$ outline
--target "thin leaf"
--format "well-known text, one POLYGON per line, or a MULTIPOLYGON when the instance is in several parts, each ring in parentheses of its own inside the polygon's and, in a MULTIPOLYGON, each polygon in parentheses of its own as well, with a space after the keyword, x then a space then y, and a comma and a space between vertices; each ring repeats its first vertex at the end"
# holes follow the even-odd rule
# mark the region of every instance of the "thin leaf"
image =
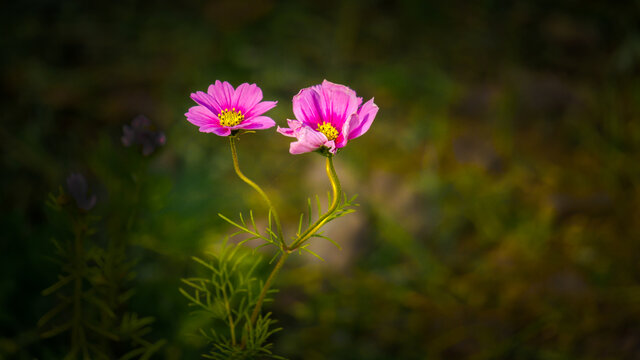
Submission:
POLYGON ((308 247, 305 246, 303 246, 299 248, 311 254, 324 262, 325 260, 320 256, 314 252, 306 248, 308 247))
POLYGON ((312 237, 316 237, 325 239, 329 241, 340 250, 342 250, 341 246, 336 242, 332 239, 319 233, 315 233, 317 234, 312 235, 312 237))
POLYGON ((146 349, 144 348, 137 348, 127 353, 121 357, 120 358, 119 360, 130 360, 135 358, 145 353, 146 349))
POLYGON ((240 246, 250 241, 257 240, 255 239, 260 239, 260 238, 256 236, 252 236, 250 237, 239 242, 238 241, 238 246, 240 246))
POLYGON ((216 269, 210 264, 194 256, 192 256, 192 259, 202 265, 206 267, 211 270, 215 271, 216 269))
POLYGON ((217 215, 232 225, 247 232, 251 232, 247 228, 231 220, 222 214, 220 213, 217 215))
POLYGON ((249 211, 249 212, 251 224, 252 224, 253 228, 257 233, 258 231, 253 214, 252 210, 249 211))
POLYGON ((206 291, 206 288, 204 286, 200 286, 187 279, 181 279, 182 282, 198 290, 205 291, 206 291))
POLYGON ((299 236, 301 233, 302 224, 304 216, 304 213, 301 213, 299 221, 298 229, 296 233, 296 236, 299 236))
POLYGON ((166 344, 166 340, 163 339, 158 341, 150 347, 148 347, 146 352, 145 353, 140 359, 141 360, 147 360, 151 358, 151 355, 157 351, 166 344))
POLYGON ((106 302, 92 295, 86 293, 82 295, 86 300, 95 305, 99 308, 109 316, 113 318, 115 318, 115 314, 114 313, 106 302))
POLYGON ((42 291, 42 296, 47 296, 55 292, 73 280, 75 278, 71 275, 62 278, 57 282, 51 286, 42 291))
POLYGON ((63 310, 69 305, 69 302, 65 301, 59 304, 40 318, 37 324, 38 327, 41 327, 63 310))
POLYGON ((320 200, 318 195, 317 194, 315 195, 317 207, 317 216, 319 217, 322 213, 321 205, 320 200))
POLYGON ((55 336, 71 328, 71 322, 70 322, 65 323, 65 324, 57 326, 45 332, 41 333, 41 337, 43 338, 47 338, 55 336))
POLYGON ((87 321, 83 321, 83 324, 90 329, 99 334, 103 336, 111 339, 115 341, 119 341, 119 340, 118 336, 103 329, 99 328, 99 327, 92 324, 87 321))

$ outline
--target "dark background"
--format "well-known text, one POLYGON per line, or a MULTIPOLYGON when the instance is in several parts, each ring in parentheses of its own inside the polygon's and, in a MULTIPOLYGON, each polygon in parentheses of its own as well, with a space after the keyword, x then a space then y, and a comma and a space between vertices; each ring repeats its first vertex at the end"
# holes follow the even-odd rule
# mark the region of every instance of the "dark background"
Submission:
MULTIPOLYGON (((134 227, 125 234, 137 261, 131 310, 156 319, 148 338, 168 341, 154 358, 193 359, 208 348, 195 334, 198 325, 178 291, 179 279, 197 271, 190 258, 212 248, 232 231, 216 213, 234 214, 251 206, 264 222, 266 210, 255 193, 234 177, 227 139, 200 133, 182 116, 193 103, 188 95, 218 80, 258 83, 267 100, 278 100, 280 105, 267 114, 283 127, 292 115, 290 99, 301 89, 327 80, 348 85, 366 100, 374 96, 380 110, 368 134, 351 142, 335 160, 346 193, 360 195, 358 212, 335 221, 326 230, 343 246, 342 252, 319 241, 314 248, 326 261, 303 255, 288 263, 276 284, 281 291, 269 308, 285 330, 273 337, 276 353, 295 359, 640 359, 640 3, 636 1, 245 1, 144 2, 14 1, 0 4, 0 101, 1 205, 0 359, 62 359, 68 336, 40 340, 36 322, 54 303, 40 292, 55 281, 59 267, 46 257, 54 250, 49 238, 67 235, 43 204, 71 172, 83 172, 99 202, 92 212, 101 217, 95 241, 107 242, 119 225, 115 220, 135 202, 139 209, 134 227), (147 158, 121 145, 122 126, 143 113, 166 133, 166 145, 147 158), (142 189, 132 191, 131 174, 145 173, 142 189)), ((266 188, 281 212, 291 234, 308 197, 329 190, 320 155, 288 155, 288 140, 271 129, 242 138, 239 151, 244 172, 266 188)))

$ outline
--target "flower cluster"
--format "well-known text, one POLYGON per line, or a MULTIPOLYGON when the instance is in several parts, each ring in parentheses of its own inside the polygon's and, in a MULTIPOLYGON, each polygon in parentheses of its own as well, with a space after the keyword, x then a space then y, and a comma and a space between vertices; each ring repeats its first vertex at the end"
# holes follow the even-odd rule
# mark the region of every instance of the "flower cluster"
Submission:
MULTIPOLYGON (((290 154, 298 154, 320 150, 335 154, 351 140, 360 136, 368 131, 378 111, 378 106, 373 102, 373 98, 363 104, 363 99, 356 95, 355 91, 346 86, 324 80, 322 84, 303 89, 293 97, 293 112, 296 119, 288 119, 288 128, 277 127, 277 131, 286 136, 293 137, 298 140, 290 144, 290 154)), ((274 120, 262 114, 276 106, 277 101, 262 101, 262 92, 258 85, 243 83, 236 89, 226 81, 222 82, 218 81, 208 87, 207 93, 200 91, 191 94, 191 98, 199 105, 190 108, 185 115, 188 121, 199 127, 201 132, 207 132, 222 136, 234 135, 241 130, 267 129, 275 126, 274 120)))

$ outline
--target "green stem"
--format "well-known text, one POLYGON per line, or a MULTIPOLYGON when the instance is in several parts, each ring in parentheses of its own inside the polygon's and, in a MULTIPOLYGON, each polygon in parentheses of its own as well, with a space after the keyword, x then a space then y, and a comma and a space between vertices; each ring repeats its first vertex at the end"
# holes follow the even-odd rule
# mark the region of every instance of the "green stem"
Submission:
POLYGON ((238 159, 235 141, 236 137, 231 135, 229 138, 235 172, 237 173, 238 177, 250 186, 259 193, 267 204, 271 213, 272 213, 275 221, 278 233, 278 236, 281 242, 283 249, 286 251, 287 247, 282 234, 282 230, 279 217, 275 208, 270 200, 264 191, 254 182, 245 176, 240 169, 238 159))
POLYGON ((290 252, 286 251, 282 255, 271 272, 264 285, 262 289, 255 307, 252 313, 250 320, 250 324, 253 325, 257 318, 260 311, 262 305, 273 280, 280 269, 283 265, 285 261, 289 256, 290 252))
POLYGON ((320 217, 314 224, 295 240, 293 244, 285 250, 267 279, 262 289, 257 302, 250 319, 251 326, 255 323, 261 308, 263 302, 274 278, 290 254, 300 246, 321 228, 328 220, 328 219, 338 207, 341 191, 341 186, 333 165, 332 157, 328 156, 327 155, 326 168, 328 176, 332 185, 333 193, 332 203, 327 212, 320 217))
POLYGON ((230 333, 232 341, 232 345, 235 346, 236 342, 235 331, 235 325, 233 319, 232 314, 227 296, 226 291, 224 287, 227 285, 223 285, 222 292, 226 310, 228 315, 228 320, 230 328, 230 333))
POLYGON ((82 283, 84 266, 83 233, 84 224, 81 220, 77 220, 75 224, 75 241, 74 245, 75 251, 74 257, 75 277, 74 289, 72 335, 71 333, 72 351, 78 351, 82 342, 82 291, 82 283))
POLYGON ((126 230, 130 232, 133 226, 134 221, 137 215, 140 199, 141 191, 142 187, 143 177, 146 173, 146 169, 137 173, 138 174, 134 173, 132 177, 135 183, 135 191, 133 199, 133 203, 131 206, 131 212, 127 221, 126 230))
POLYGON ((289 248, 290 252, 297 249, 323 226, 338 207, 341 193, 341 186, 333 165, 332 156, 327 156, 326 167, 327 174, 332 185, 333 195, 332 203, 326 213, 321 216, 302 234, 293 242, 289 248))

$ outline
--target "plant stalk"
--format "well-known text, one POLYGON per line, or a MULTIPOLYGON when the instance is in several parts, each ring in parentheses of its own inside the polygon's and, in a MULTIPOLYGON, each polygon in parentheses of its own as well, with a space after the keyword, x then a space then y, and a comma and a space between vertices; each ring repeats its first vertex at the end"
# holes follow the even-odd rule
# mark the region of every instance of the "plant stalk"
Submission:
POLYGON ((226 291, 224 287, 227 285, 223 285, 222 291, 225 305, 225 310, 227 311, 228 321, 229 322, 232 344, 234 347, 236 343, 235 330, 235 325, 233 320, 232 313, 231 308, 230 310, 229 300, 227 297, 226 291))
POLYGON ((74 248, 75 252, 74 257, 75 276, 74 287, 73 310, 73 323, 71 335, 71 345, 72 351, 78 351, 80 348, 82 333, 81 334, 82 324, 82 285, 84 266, 83 226, 85 224, 80 220, 75 221, 75 235, 74 248))
POLYGON ((276 225, 279 239, 280 239, 283 250, 287 250, 287 246, 282 233, 282 229, 279 217, 277 212, 275 208, 269 198, 266 194, 258 185, 243 174, 239 167, 239 163, 237 153, 235 141, 237 136, 229 136, 230 144, 232 155, 234 167, 235 171, 239 178, 250 186, 259 193, 267 204, 269 208, 269 210, 273 215, 276 225))
POLYGON ((328 219, 338 207, 341 191, 341 186, 333 165, 332 157, 327 155, 326 168, 328 176, 332 185, 333 195, 332 203, 327 212, 320 217, 313 225, 297 238, 291 246, 285 249, 281 257, 267 279, 262 289, 256 305, 252 313, 250 320, 251 326, 255 323, 261 308, 263 302, 274 278, 290 254, 292 252, 298 248, 326 223, 328 219))
POLYGON ((322 227, 328 220, 328 219, 338 207, 341 193, 341 186, 333 165, 332 156, 327 156, 326 165, 326 171, 332 186, 333 194, 332 203, 326 213, 321 216, 302 234, 293 242, 289 248, 290 251, 294 251, 298 248, 322 227))
POLYGON ((250 324, 253 325, 258 317, 262 305, 269 289, 276 275, 290 254, 289 250, 282 253, 282 254, 279 260, 271 272, 264 285, 262 289, 255 307, 252 313, 250 320, 250 324))

